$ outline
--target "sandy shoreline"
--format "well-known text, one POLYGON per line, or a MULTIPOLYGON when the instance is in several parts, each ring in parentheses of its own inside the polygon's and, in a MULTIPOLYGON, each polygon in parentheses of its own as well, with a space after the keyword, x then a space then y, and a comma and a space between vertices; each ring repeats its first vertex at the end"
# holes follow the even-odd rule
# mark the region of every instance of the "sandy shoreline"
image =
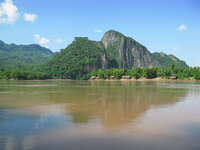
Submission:
POLYGON ((200 80, 190 79, 178 79, 174 80, 170 79, 166 79, 158 77, 159 78, 149 79, 145 78, 135 79, 118 79, 120 80, 114 79, 102 79, 88 80, 89 81, 110 81, 108 82, 118 81, 133 82, 200 82, 200 80))
MULTIPOLYGON (((95 79, 91 80, 93 79, 85 80, 80 80, 64 79, 54 79, 38 80, 18 80, 10 79, 6 81, 89 81, 93 82, 94 80, 94 82, 97 81, 103 81, 114 82, 118 81, 127 82, 199 82, 200 84, 200 80, 190 79, 178 79, 174 80, 170 79, 166 79, 158 77, 159 78, 149 79, 145 78, 135 79, 95 79)), ((7 80, 5 79, 0 79, 0 81, 3 80, 1 81, 5 81, 7 80)))

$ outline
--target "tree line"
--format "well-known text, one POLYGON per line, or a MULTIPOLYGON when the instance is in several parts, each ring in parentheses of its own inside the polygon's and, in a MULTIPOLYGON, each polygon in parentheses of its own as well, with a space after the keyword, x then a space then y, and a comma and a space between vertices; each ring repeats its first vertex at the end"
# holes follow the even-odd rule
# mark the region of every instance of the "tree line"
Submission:
MULTIPOLYGON (((159 77, 167 79, 170 79, 171 76, 176 76, 177 79, 191 79, 200 80, 200 67, 196 67, 192 68, 192 67, 185 68, 181 68, 177 67, 174 65, 170 66, 172 67, 164 68, 140 68, 136 67, 131 69, 120 69, 116 68, 108 69, 98 69, 88 73, 84 73, 80 75, 79 76, 78 80, 86 80, 91 78, 92 77, 97 77, 101 79, 110 79, 111 77, 115 79, 120 79, 124 76, 128 76, 131 78, 137 79, 144 78, 151 79, 159 77)), ((45 69, 35 67, 35 68, 31 69, 21 68, 23 69, 2 70, 0 70, 0 79, 4 79, 25 80, 36 80, 55 79, 67 79, 58 73, 60 73, 61 72, 55 73, 57 72, 52 72, 45 69)), ((64 73, 67 70, 63 70, 64 73)))
POLYGON ((5 79, 10 80, 8 79, 21 80, 40 80, 51 79, 51 75, 47 74, 49 73, 41 72, 37 72, 29 71, 21 69, 13 69, 11 70, 1 70, 0 73, 0 79, 5 79))
POLYGON ((98 70, 94 70, 91 72, 91 76, 97 77, 101 79, 109 79, 114 77, 116 79, 120 79, 124 76, 128 76, 131 78, 138 79, 142 78, 153 79, 159 77, 167 79, 169 79, 173 76, 175 76, 177 80, 178 79, 191 79, 200 80, 200 69, 199 67, 191 68, 178 68, 174 66, 173 66, 169 68, 138 68, 138 67, 131 69, 112 69, 104 70, 100 69, 98 70))

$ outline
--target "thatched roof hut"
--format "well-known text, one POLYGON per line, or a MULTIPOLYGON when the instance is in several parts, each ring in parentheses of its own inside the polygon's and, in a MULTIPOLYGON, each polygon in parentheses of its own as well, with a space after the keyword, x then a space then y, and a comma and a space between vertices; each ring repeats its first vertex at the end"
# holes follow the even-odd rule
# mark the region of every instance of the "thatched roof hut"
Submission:
POLYGON ((170 79, 173 80, 177 80, 178 78, 176 74, 174 74, 170 76, 170 79))
POLYGON ((122 76, 121 80, 122 79, 131 79, 131 77, 129 76, 122 76))

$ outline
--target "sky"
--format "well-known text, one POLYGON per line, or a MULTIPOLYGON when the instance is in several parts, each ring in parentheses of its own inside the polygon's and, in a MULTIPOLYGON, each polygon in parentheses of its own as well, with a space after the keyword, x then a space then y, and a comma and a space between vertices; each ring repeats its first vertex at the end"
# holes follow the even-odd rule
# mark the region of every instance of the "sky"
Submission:
POLYGON ((100 40, 105 32, 111 29, 116 30, 136 40, 147 47, 152 52, 164 52, 168 54, 173 54, 187 62, 191 66, 200 66, 200 0, 0 0, 0 40, 1 40, 7 43, 24 44, 29 44, 36 43, 49 48, 53 51, 56 52, 64 48, 73 41, 73 38, 81 36, 88 37, 92 40, 100 40))

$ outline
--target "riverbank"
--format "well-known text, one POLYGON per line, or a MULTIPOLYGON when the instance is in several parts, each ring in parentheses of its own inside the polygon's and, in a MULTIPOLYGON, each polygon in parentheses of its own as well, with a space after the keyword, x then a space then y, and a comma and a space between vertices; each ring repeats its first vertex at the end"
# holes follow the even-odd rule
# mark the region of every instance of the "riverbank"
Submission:
POLYGON ((200 82, 200 80, 190 79, 178 79, 172 80, 174 79, 168 79, 157 77, 158 78, 149 79, 145 78, 135 79, 134 78, 128 79, 89 79, 89 81, 107 81, 112 82, 117 81, 132 82, 200 82))
MULTIPOLYGON (((168 79, 157 77, 158 78, 149 79, 145 78, 135 79, 134 78, 128 79, 97 79, 81 80, 83 81, 90 81, 92 82, 95 81, 93 82, 98 81, 103 81, 114 82, 118 81, 127 82, 199 82, 200 84, 200 80, 190 79, 175 79, 177 80, 168 79)), ((80 80, 66 79, 51 79, 35 80, 22 80, 6 79, 0 79, 1 81, 5 80, 3 81, 82 81, 80 80)))

